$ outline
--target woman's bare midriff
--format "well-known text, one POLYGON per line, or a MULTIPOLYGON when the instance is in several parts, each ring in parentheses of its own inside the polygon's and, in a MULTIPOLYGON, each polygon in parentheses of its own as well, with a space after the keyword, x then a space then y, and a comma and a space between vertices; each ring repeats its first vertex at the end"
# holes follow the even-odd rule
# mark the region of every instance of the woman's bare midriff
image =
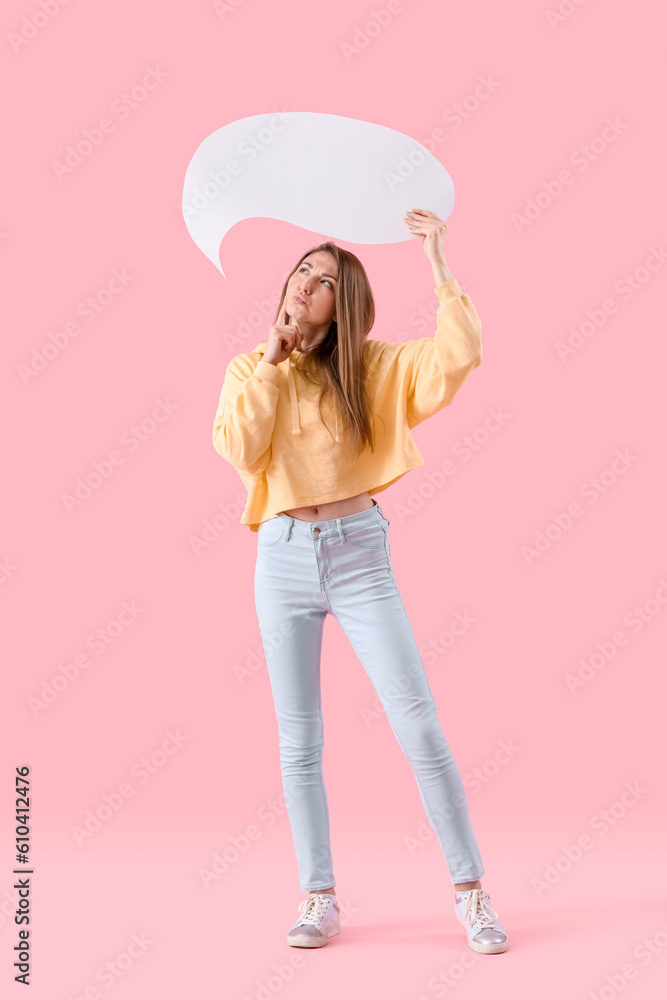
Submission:
POLYGON ((282 512, 298 519, 306 521, 318 521, 342 517, 369 509, 375 505, 368 492, 360 494, 337 501, 315 505, 289 509, 282 512))

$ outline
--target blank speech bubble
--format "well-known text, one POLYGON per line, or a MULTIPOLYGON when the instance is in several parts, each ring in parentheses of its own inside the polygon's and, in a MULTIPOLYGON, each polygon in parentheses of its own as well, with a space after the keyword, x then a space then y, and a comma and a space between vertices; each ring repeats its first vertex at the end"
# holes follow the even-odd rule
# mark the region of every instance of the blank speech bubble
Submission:
POLYGON ((225 276, 219 260, 221 241, 235 223, 254 216, 276 219, 346 242, 362 244, 396 243, 415 238, 403 221, 404 214, 415 206, 433 211, 446 221, 454 205, 454 184, 444 167, 424 146, 406 134, 379 124, 330 114, 291 111, 266 113, 240 119, 221 127, 202 141, 187 167, 183 193, 183 216, 194 242, 225 276))

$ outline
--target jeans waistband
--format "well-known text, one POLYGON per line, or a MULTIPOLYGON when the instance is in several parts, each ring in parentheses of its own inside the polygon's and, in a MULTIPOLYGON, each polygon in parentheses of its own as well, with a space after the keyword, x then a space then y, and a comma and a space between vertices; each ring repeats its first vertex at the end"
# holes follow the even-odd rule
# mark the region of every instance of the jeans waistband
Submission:
POLYGON ((388 524, 388 520, 384 515, 379 504, 374 500, 374 506, 363 511, 337 518, 325 519, 311 522, 293 517, 283 512, 276 515, 278 519, 291 523, 287 538, 291 533, 311 537, 340 536, 341 532, 348 528, 357 528, 382 519, 388 524))

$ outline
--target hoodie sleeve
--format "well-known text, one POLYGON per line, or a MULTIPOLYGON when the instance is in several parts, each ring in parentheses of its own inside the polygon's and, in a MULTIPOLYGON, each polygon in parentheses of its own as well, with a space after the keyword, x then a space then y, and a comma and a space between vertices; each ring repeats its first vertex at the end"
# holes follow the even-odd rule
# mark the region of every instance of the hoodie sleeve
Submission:
POLYGON ((268 466, 271 456, 271 441, 276 419, 276 410, 279 393, 278 383, 281 375, 276 366, 261 359, 253 369, 253 358, 248 354, 234 357, 227 367, 213 429, 213 443, 217 452, 237 469, 254 475, 260 473, 268 466))
POLYGON ((436 317, 436 329, 435 336, 401 344, 393 362, 400 367, 401 383, 405 386, 408 426, 411 428, 453 402, 459 390, 482 360, 481 324, 477 311, 469 296, 461 292, 457 279, 453 278, 434 289, 439 301, 436 317))

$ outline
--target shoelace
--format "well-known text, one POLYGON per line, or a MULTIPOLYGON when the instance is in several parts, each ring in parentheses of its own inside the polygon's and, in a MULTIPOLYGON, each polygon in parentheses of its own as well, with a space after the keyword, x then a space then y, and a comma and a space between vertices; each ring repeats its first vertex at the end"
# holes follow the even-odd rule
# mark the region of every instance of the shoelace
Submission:
POLYGON ((482 890, 475 889, 471 891, 467 901, 465 913, 465 922, 473 925, 478 922, 483 926, 492 925, 499 916, 497 912, 490 906, 488 894, 482 890))
POLYGON ((298 908, 300 916, 298 923, 302 924, 311 923, 317 924, 322 919, 324 914, 323 907, 323 901, 320 896, 311 894, 300 903, 298 908))

